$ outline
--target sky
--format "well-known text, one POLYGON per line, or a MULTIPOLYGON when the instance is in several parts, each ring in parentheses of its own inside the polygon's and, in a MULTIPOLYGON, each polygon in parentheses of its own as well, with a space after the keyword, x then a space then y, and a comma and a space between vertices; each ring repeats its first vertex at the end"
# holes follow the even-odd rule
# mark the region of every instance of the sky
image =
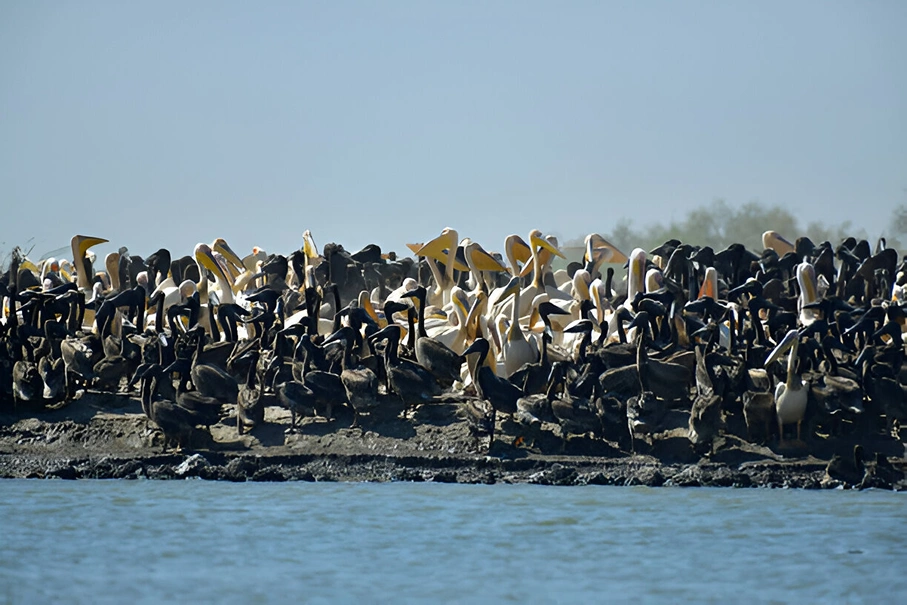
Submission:
POLYGON ((893 209, 907 200, 907 3, 900 0, 561 2, 504 1, 264 2, 45 2, 0 2, 0 253, 20 244, 36 257, 65 246, 76 233, 108 238, 98 253, 124 246, 143 256, 165 246, 175 254, 189 254, 196 243, 224 237, 242 257, 255 245, 285 254, 301 246, 303 230, 310 229, 318 246, 334 240, 352 251, 372 242, 405 253, 404 243, 427 241, 447 226, 495 251, 507 235, 537 228, 566 240, 608 230, 621 218, 638 227, 682 218, 691 210, 721 198, 733 205, 752 201, 789 208, 804 226, 814 219, 831 225, 849 220, 872 236, 884 234, 893 209))

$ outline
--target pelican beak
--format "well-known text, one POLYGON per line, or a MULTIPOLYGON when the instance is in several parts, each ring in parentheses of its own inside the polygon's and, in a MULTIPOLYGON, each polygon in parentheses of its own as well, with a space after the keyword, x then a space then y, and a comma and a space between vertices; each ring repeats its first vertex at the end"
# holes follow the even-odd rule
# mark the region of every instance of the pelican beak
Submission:
POLYGON ((468 317, 469 311, 468 304, 468 300, 464 292, 463 293, 461 289, 457 294, 451 297, 451 302, 457 305, 457 306, 461 311, 464 318, 468 317))
POLYGON ((472 257, 471 259, 478 271, 506 271, 506 268, 479 245, 475 243, 470 249, 472 257))
POLYGON ((531 262, 526 262, 523 266, 518 276, 521 278, 525 277, 530 274, 533 270, 533 266, 531 262))
POLYGON ((794 252, 796 247, 775 231, 767 231, 762 236, 764 249, 772 249, 777 253, 779 257, 784 255, 789 252, 794 252))
POLYGON ((814 302, 818 299, 817 292, 817 283, 815 270, 814 266, 808 263, 800 263, 797 268, 797 278, 803 297, 805 304, 809 304, 814 302))
POLYGON ((223 238, 217 238, 212 245, 213 251, 219 252, 237 271, 236 275, 239 275, 245 268, 243 262, 227 243, 223 238))
POLYGON ((445 228, 440 235, 426 243, 416 252, 417 256, 421 256, 430 257, 442 261, 446 260, 446 254, 448 250, 456 248, 458 243, 455 238, 453 233, 450 229, 445 228))
POLYGON ((557 248, 550 243, 545 239, 535 233, 532 233, 530 245, 533 247, 541 248, 542 250, 546 250, 552 254, 561 258, 566 259, 565 255, 557 248))
POLYGON ((698 298, 709 297, 713 300, 718 301, 718 294, 716 285, 717 283, 717 270, 713 267, 707 267, 705 273, 704 280, 699 292, 698 298))
POLYGON ((505 241, 505 249, 509 257, 511 257, 516 261, 524 265, 528 264, 531 257, 531 249, 520 236, 515 234, 507 237, 505 241))
POLYGON ((303 234, 303 252, 309 260, 313 260, 319 257, 319 253, 311 233, 309 230, 305 230, 303 234))
POLYGON ((573 279, 574 295, 574 299, 579 300, 588 300, 591 298, 590 285, 588 278, 590 277, 588 272, 582 269, 576 271, 573 279))
POLYGON ((77 273, 78 285, 80 289, 85 290, 91 289, 89 277, 83 269, 84 265, 83 261, 89 248, 102 243, 106 243, 109 241, 102 238, 80 235, 74 235, 71 241, 71 248, 73 255, 73 260, 77 273))
POLYGON ((200 265, 225 279, 226 278, 222 268, 215 258, 212 248, 205 243, 196 244, 195 251, 195 255, 196 259, 200 265))
POLYGON ((521 285, 521 280, 517 277, 513 277, 510 281, 503 292, 500 298, 502 300, 509 296, 517 293, 520 289, 521 285))
POLYGON ((377 313, 367 292, 363 290, 360 294, 358 301, 359 307, 365 310, 371 319, 382 329, 388 325, 388 322, 386 318, 379 318, 377 313))
POLYGON ((99 244, 106 243, 110 241, 102 238, 80 235, 74 235, 71 241, 71 245, 74 256, 74 261, 78 262, 80 260, 84 257, 89 248, 99 244))
MULTIPOLYGON (((454 250, 455 254, 458 244, 456 233, 449 228, 445 228, 439 236, 422 245, 419 249, 413 252, 418 256, 427 257, 432 258, 441 262, 446 262, 449 250, 454 250)), ((460 271, 469 271, 468 267, 462 260, 454 259, 454 268, 460 271)))
POLYGON ((646 252, 640 248, 636 248, 631 254, 628 260, 628 266, 630 274, 641 281, 645 273, 646 259, 646 252))
POLYGON ((617 248, 598 234, 590 234, 586 239, 586 245, 584 255, 584 263, 592 263, 596 265, 603 263, 618 263, 622 264, 627 262, 628 257, 617 248))
POLYGON ((768 366, 778 359, 799 340, 799 332, 796 330, 790 330, 769 355, 766 360, 764 366, 768 366))

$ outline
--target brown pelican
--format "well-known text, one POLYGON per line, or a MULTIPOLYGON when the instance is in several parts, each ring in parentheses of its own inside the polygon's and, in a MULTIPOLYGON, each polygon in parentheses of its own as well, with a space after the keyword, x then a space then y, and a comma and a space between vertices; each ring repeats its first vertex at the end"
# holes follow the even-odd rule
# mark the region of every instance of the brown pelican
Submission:
MULTIPOLYGON (((420 285, 415 289, 401 296, 413 298, 418 303, 419 321, 415 344, 416 360, 437 378, 442 387, 449 388, 455 380, 459 380, 462 363, 462 359, 456 350, 439 340, 429 337, 424 327, 425 317, 426 288, 420 285)), ((454 342, 455 347, 465 350, 465 338, 467 330, 466 314, 463 313, 458 334, 464 337, 454 342)))
POLYGON ((389 324, 384 328, 368 337, 370 341, 386 340, 387 344, 385 348, 385 362, 388 379, 391 388, 402 400, 407 407, 413 407, 420 404, 431 402, 434 397, 440 395, 442 390, 437 381, 431 373, 418 363, 398 357, 398 350, 402 329, 398 324, 389 324))
POLYGON ((351 428, 358 426, 360 413, 369 413, 378 403, 378 378, 372 370, 358 363, 354 363, 352 355, 353 346, 358 345, 355 331, 350 326, 344 326, 325 340, 325 344, 342 340, 344 345, 344 353, 340 378, 346 392, 348 400, 354 413, 354 418, 351 428))

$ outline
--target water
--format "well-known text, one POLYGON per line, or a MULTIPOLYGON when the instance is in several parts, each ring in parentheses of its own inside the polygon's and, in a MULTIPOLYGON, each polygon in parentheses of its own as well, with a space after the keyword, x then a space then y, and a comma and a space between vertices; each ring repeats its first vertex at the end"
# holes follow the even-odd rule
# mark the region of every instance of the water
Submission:
POLYGON ((488 601, 551 602, 711 601, 902 602, 907 594, 907 509, 904 494, 883 492, 585 487, 562 488, 518 485, 473 486, 406 483, 371 484, 259 483, 234 484, 198 481, 42 481, 10 480, 0 481, 0 600, 19 603, 288 602, 488 601))

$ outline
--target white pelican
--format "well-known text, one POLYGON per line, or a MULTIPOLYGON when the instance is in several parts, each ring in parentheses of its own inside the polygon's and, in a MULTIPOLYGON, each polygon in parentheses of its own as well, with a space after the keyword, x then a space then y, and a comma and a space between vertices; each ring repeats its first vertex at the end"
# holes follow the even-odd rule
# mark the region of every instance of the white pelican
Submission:
POLYGON ((787 366, 787 380, 778 384, 775 391, 775 404, 781 441, 783 442, 783 428, 785 424, 797 423, 797 439, 800 440, 802 422, 808 401, 809 385, 796 372, 797 357, 799 345, 799 334, 797 330, 790 330, 766 359, 765 367, 777 360, 785 351, 790 350, 787 366))
POLYGON ((463 240, 464 255, 467 264, 470 270, 472 285, 472 290, 468 294, 470 300, 474 300, 478 292, 484 290, 488 290, 488 283, 485 278, 489 272, 507 272, 506 268, 492 256, 479 244, 468 239, 463 240))
POLYGON ((515 276, 520 275, 522 270, 531 258, 531 250, 528 244, 518 235, 513 234, 505 237, 505 255, 511 266, 511 274, 515 276))
POLYGON ((798 299, 799 318, 802 325, 811 325, 817 318, 816 311, 808 308, 804 308, 805 305, 812 304, 818 300, 817 280, 814 265, 804 262, 797 265, 796 274, 800 292, 798 299))
POLYGON ((452 311, 449 316, 449 321, 438 325, 430 325, 426 322, 426 332, 428 336, 444 344, 453 351, 460 353, 466 348, 467 328, 467 319, 469 312, 469 304, 468 299, 464 291, 455 285, 451 291, 452 311))
POLYGON ((644 282, 646 270, 646 251, 640 248, 637 248, 632 251, 629 259, 627 279, 628 289, 627 299, 623 305, 632 311, 632 304, 638 293, 644 293, 645 284, 644 282))
POLYGON ((779 257, 783 256, 789 252, 794 252, 796 247, 782 236, 773 230, 770 230, 763 233, 762 237, 763 247, 765 249, 771 249, 775 251, 779 257))
POLYGON ((526 363, 533 363, 537 361, 539 356, 538 348, 533 339, 527 340, 521 329, 519 309, 522 307, 520 299, 523 293, 520 288, 520 277, 513 277, 502 294, 503 297, 513 296, 510 325, 502 336, 502 350, 505 375, 509 376, 526 363))
POLYGON ((603 263, 612 263, 623 264, 628 261, 628 257, 600 235, 595 233, 590 233, 585 239, 584 261, 586 264, 586 268, 593 276, 599 269, 603 263))
POLYGON ((456 256, 459 239, 457 231, 449 227, 445 227, 439 236, 424 244, 415 251, 416 256, 427 257, 429 267, 437 285, 435 290, 429 293, 429 303, 438 306, 443 306, 450 302, 450 293, 454 283, 454 270, 467 271, 468 267, 457 261, 456 256), (444 262, 444 273, 439 269, 432 259, 444 262))
POLYGON ((106 255, 105 260, 105 267, 111 283, 111 290, 114 292, 120 292, 121 286, 119 276, 119 270, 120 252, 111 252, 106 255))
POLYGON ((92 247, 99 244, 108 242, 108 240, 102 238, 80 235, 74 235, 71 240, 71 246, 76 273, 77 285, 80 290, 87 291, 92 289, 91 281, 91 277, 86 269, 85 257, 88 250, 92 247))
POLYGON ((709 297, 716 301, 718 300, 718 279, 717 270, 712 266, 706 268, 703 282, 698 294, 698 298, 709 297))
POLYGON ((221 304, 233 303, 235 301, 232 289, 232 280, 215 257, 214 252, 210 246, 204 243, 200 243, 195 246, 194 253, 195 259, 199 266, 200 273, 199 292, 206 288, 209 294, 214 293, 217 297, 218 302, 221 304), (215 286, 208 286, 208 280, 204 269, 208 269, 213 275, 215 279, 215 286))
POLYGON ((542 232, 536 229, 529 233, 529 243, 531 258, 531 263, 523 268, 520 276, 526 275, 530 269, 533 273, 533 279, 531 284, 522 290, 520 297, 514 297, 514 302, 519 305, 518 318, 529 314, 531 301, 540 293, 547 292, 550 298, 572 298, 556 288, 548 288, 544 284, 543 260, 538 253, 543 250, 561 258, 565 258, 562 252, 554 245, 542 236, 542 232))
POLYGON ((210 245, 212 252, 220 253, 227 262, 223 264, 224 273, 228 276, 231 284, 245 269, 243 261, 232 249, 222 237, 217 237, 210 245))

